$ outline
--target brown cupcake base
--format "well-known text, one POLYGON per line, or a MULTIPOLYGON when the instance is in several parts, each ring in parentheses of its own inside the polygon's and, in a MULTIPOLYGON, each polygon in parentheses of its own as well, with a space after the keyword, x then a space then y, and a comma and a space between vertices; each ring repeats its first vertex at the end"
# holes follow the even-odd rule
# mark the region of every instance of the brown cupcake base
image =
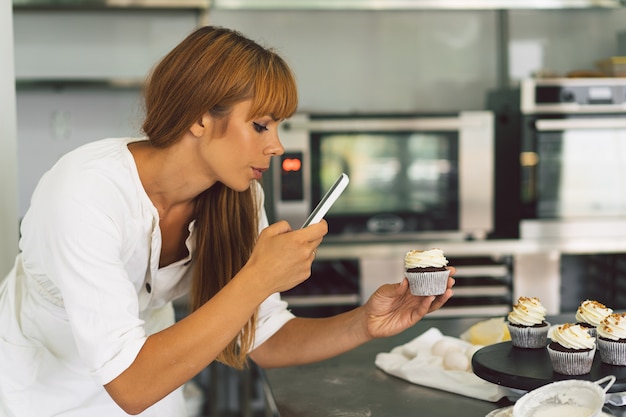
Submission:
POLYGON ((446 267, 415 267, 417 268, 412 268, 406 269, 406 272, 410 273, 431 272, 446 271, 446 267))

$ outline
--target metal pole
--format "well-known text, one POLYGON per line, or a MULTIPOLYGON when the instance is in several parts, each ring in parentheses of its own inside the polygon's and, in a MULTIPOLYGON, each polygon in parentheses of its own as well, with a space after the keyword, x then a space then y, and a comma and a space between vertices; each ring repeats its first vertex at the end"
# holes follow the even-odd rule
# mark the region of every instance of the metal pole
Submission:
POLYGON ((510 78, 509 69, 509 10, 497 10, 496 21, 497 32, 496 36, 497 50, 497 61, 498 85, 498 89, 505 89, 509 87, 510 78))

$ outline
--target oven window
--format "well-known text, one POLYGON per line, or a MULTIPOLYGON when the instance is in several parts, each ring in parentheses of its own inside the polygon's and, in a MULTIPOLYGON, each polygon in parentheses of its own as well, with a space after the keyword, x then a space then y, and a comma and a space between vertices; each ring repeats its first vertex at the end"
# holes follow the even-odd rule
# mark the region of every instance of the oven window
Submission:
POLYGON ((537 215, 541 218, 569 218, 610 217, 626 215, 626 130, 618 129, 586 129, 557 132, 548 132, 538 133, 538 190, 537 215))
POLYGON ((458 226, 458 134, 454 132, 403 132, 363 133, 330 133, 317 135, 314 150, 313 182, 320 185, 314 188, 314 201, 329 187, 342 171, 350 176, 350 185, 328 214, 327 218, 333 231, 366 232, 368 220, 383 215, 395 216, 403 222, 403 231, 444 230, 455 230, 458 226))

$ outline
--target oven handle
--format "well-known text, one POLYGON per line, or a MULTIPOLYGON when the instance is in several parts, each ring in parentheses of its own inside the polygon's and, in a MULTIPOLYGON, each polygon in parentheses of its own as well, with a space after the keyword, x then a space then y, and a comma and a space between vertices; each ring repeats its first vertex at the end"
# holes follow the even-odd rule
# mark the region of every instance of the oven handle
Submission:
POLYGON ((535 126, 538 131, 559 131, 575 129, 626 129, 626 118, 591 118, 589 119, 544 119, 536 120, 535 126))

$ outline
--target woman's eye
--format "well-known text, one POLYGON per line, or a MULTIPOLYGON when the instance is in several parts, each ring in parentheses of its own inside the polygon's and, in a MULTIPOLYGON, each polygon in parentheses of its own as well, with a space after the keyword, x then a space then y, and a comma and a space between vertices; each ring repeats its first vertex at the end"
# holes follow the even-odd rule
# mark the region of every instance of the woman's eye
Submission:
POLYGON ((253 122, 253 126, 255 130, 259 133, 263 132, 268 130, 267 126, 261 124, 256 122, 253 122))

